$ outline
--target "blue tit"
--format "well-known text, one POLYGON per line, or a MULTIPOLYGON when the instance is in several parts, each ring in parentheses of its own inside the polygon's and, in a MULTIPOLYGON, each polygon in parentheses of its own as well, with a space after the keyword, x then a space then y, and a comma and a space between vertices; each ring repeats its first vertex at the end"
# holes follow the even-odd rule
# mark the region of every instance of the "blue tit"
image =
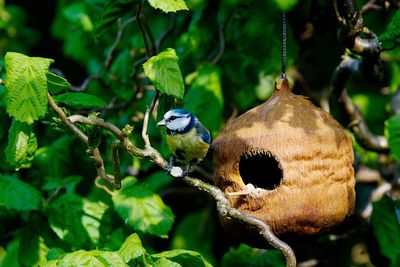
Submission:
POLYGON ((174 166, 175 161, 186 168, 186 172, 182 174, 182 176, 188 173, 190 166, 204 158, 208 151, 211 141, 210 133, 206 127, 202 125, 200 121, 190 112, 180 109, 173 109, 167 112, 166 112, 163 118, 157 125, 166 127, 166 141, 169 148, 173 155, 171 158, 168 170, 169 172, 174 166))

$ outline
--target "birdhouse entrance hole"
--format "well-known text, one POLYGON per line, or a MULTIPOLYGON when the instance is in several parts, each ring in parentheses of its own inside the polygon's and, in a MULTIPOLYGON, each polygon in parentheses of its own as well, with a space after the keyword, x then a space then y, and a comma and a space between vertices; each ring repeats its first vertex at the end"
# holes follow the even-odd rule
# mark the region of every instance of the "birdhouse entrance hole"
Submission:
POLYGON ((250 183, 256 187, 261 188, 268 190, 273 190, 279 186, 283 177, 283 172, 281 168, 279 163, 275 157, 269 153, 265 152, 266 153, 257 153, 249 155, 245 155, 241 156, 239 163, 239 171, 242 179, 245 184, 250 183))

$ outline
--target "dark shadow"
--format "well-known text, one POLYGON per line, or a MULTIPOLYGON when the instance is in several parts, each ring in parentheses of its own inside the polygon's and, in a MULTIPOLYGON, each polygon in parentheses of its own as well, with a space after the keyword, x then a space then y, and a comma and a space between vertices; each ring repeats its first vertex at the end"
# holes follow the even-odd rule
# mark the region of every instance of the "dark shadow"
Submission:
POLYGON ((263 154, 258 154, 247 156, 241 156, 239 164, 239 171, 243 181, 245 184, 252 183, 255 187, 262 188, 268 190, 272 190, 279 186, 283 177, 283 172, 278 161, 277 161, 275 157, 268 153, 263 154))

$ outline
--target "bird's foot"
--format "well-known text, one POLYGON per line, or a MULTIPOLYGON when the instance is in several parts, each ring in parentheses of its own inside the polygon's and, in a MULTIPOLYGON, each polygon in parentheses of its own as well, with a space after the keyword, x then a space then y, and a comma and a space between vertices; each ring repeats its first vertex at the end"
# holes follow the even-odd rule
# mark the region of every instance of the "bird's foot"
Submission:
POLYGON ((176 166, 172 166, 172 168, 168 170, 168 172, 171 176, 179 178, 181 178, 187 175, 187 171, 186 173, 181 167, 176 166))
POLYGON ((188 175, 190 170, 191 165, 181 166, 174 166, 175 162, 175 158, 173 157, 171 157, 167 168, 166 173, 169 174, 174 177, 181 178, 182 178, 188 175))

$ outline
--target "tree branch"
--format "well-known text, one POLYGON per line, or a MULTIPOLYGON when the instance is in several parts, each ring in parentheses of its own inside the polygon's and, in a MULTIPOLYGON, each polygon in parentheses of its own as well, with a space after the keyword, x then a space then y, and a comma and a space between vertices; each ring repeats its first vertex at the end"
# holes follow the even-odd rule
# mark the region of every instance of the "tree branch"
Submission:
MULTIPOLYGON (((74 115, 67 118, 61 109, 52 101, 50 105, 55 109, 60 111, 59 115, 66 124, 71 128, 76 129, 75 123, 82 123, 99 127, 111 132, 118 140, 113 142, 113 148, 114 168, 118 170, 112 180, 105 172, 104 168, 104 164, 97 149, 93 150, 93 156, 96 160, 96 167, 100 177, 108 182, 113 184, 115 189, 118 189, 119 173, 119 162, 118 149, 123 149, 133 156, 143 158, 149 158, 158 166, 165 170, 168 168, 168 163, 157 150, 152 147, 149 140, 144 149, 140 149, 134 146, 129 140, 124 132, 117 127, 98 118, 89 118, 79 115, 74 115)), ((215 199, 218 211, 222 216, 235 218, 258 228, 260 233, 269 244, 278 249, 284 254, 288 266, 296 267, 296 258, 292 249, 285 243, 276 237, 266 223, 259 219, 249 215, 239 210, 232 208, 224 193, 220 189, 197 178, 186 176, 181 179, 189 185, 206 192, 215 199)), ((148 121, 149 115, 153 109, 158 97, 156 93, 153 99, 152 103, 146 111, 148 121)), ((148 122, 144 121, 143 132, 148 139, 147 132, 148 122)), ((80 130, 78 131, 72 131, 76 134, 79 134, 80 130)), ((48 99, 52 100, 50 95, 48 99)))
POLYGON ((146 33, 141 21, 140 16, 141 18, 143 7, 143 0, 140 0, 139 3, 138 9, 136 15, 136 21, 140 32, 144 43, 146 55, 147 59, 150 58, 151 54, 150 48, 148 42, 146 33))
MULTIPOLYGON (((88 151, 89 155, 94 159, 95 163, 95 167, 97 172, 99 176, 111 185, 116 189, 120 189, 121 185, 120 181, 117 181, 112 177, 107 174, 104 167, 104 163, 98 148, 88 151)), ((76 135, 86 144, 88 144, 88 137, 71 121, 69 119, 65 114, 61 108, 55 103, 53 99, 49 93, 47 93, 48 102, 51 107, 58 115, 64 124, 66 124, 69 129, 76 135)), ((121 131, 117 127, 113 127, 107 124, 103 122, 109 131, 113 130, 116 132, 121 131)), ((118 171, 119 174, 119 168, 118 171)))
POLYGON ((378 56, 382 49, 375 34, 366 27, 364 25, 362 14, 356 7, 356 4, 354 0, 333 0, 333 6, 339 26, 337 32, 339 40, 349 49, 353 52, 360 55, 366 55, 370 56, 373 55, 378 56), (361 37, 359 36, 361 33, 366 35, 368 38, 361 37))
POLYGON ((367 124, 360 111, 348 95, 345 86, 352 75, 357 75, 364 76, 360 71, 362 64, 362 59, 355 59, 345 55, 342 61, 335 70, 332 79, 332 93, 335 99, 337 100, 340 107, 345 113, 349 122, 349 128, 354 134, 358 143, 368 150, 384 153, 388 153, 389 149, 388 142, 384 136, 377 136, 371 133, 367 124))
POLYGON ((296 258, 294 253, 290 246, 275 236, 268 225, 263 221, 257 218, 247 214, 239 210, 232 208, 228 200, 225 195, 220 189, 216 187, 206 183, 198 179, 190 177, 184 177, 183 180, 186 183, 208 193, 215 199, 217 208, 221 216, 227 217, 231 217, 242 221, 250 225, 252 225, 258 228, 260 232, 259 232, 269 244, 281 251, 284 255, 286 262, 287 266, 292 267, 296 267, 296 258))
POLYGON ((149 138, 147 134, 148 124, 148 120, 149 122, 150 115, 154 108, 159 96, 159 92, 160 91, 156 90, 151 104, 147 109, 144 116, 142 132, 142 137, 145 143, 145 148, 150 148, 151 146, 149 138))

